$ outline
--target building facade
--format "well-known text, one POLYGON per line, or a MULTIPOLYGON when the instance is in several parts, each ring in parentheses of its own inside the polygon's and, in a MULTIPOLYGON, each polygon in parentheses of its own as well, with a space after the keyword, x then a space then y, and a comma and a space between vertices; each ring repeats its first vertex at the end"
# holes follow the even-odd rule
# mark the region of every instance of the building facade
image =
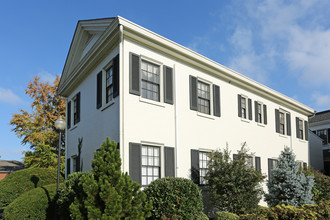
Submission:
POLYGON ((312 153, 311 156, 311 165, 318 166, 315 168, 319 167, 319 170, 324 172, 325 174, 330 175, 330 110, 326 111, 318 112, 313 115, 313 116, 309 118, 309 126, 311 131, 318 136, 318 137, 322 140, 318 142, 311 141, 310 144, 310 148, 312 153), (318 155, 313 157, 313 152, 319 153, 317 154, 318 155), (322 150, 323 152, 323 157, 322 154, 322 150), (321 151, 321 153, 317 152, 321 151))
POLYGON ((204 178, 207 167, 207 153, 228 146, 234 156, 244 143, 251 154, 250 164, 267 175, 285 146, 292 148, 298 161, 308 163, 308 116, 314 115, 314 110, 203 56, 121 17, 79 21, 75 32, 62 75, 58 93, 66 99, 67 106, 66 153, 66 165, 67 173, 77 171, 77 166, 83 170, 90 170, 94 153, 107 136, 118 142, 122 161, 122 171, 129 173, 132 179, 145 186, 155 179, 167 176, 191 178, 198 184, 205 184, 204 178), (78 138, 83 138, 82 151, 78 160, 78 138))

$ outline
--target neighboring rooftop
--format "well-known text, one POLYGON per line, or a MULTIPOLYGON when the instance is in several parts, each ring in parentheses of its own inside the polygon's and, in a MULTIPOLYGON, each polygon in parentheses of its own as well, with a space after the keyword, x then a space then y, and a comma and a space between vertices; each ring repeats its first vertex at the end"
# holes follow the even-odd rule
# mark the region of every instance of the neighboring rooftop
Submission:
POLYGON ((328 110, 324 111, 315 113, 315 116, 310 117, 309 119, 309 123, 311 123, 323 121, 330 120, 330 110, 328 110))
POLYGON ((22 162, 14 160, 0 160, 0 173, 10 173, 24 168, 24 164, 22 162))

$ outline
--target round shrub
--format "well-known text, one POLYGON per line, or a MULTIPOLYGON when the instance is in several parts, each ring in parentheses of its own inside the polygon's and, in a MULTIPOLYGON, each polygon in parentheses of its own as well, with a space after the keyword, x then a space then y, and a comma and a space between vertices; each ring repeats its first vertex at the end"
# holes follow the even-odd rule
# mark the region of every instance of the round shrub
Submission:
POLYGON ((59 209, 60 220, 61 219, 71 219, 70 216, 71 212, 69 206, 73 203, 75 198, 79 199, 82 197, 83 189, 82 185, 78 183, 80 183, 82 177, 85 176, 91 176, 91 172, 75 172, 71 174, 70 174, 60 187, 59 190, 59 194, 57 202, 59 209))
POLYGON ((8 220, 27 219, 53 219, 54 215, 55 205, 54 198, 56 194, 56 184, 52 184, 50 185, 44 186, 36 188, 24 193, 17 198, 11 204, 5 208, 3 215, 4 219, 8 220))
POLYGON ((168 177, 154 180, 150 185, 146 187, 144 191, 150 203, 152 201, 153 207, 151 219, 192 219, 196 219, 200 218, 203 208, 202 197, 197 185, 190 180, 183 178, 168 177))
POLYGON ((52 168, 30 168, 16 171, 5 177, 0 183, 0 207, 5 207, 9 205, 13 201, 23 193, 32 189, 42 186, 51 184, 56 183, 57 179, 57 170, 52 168))
POLYGON ((238 220, 240 219, 239 216, 233 213, 222 211, 218 212, 217 213, 217 219, 222 220, 238 220))

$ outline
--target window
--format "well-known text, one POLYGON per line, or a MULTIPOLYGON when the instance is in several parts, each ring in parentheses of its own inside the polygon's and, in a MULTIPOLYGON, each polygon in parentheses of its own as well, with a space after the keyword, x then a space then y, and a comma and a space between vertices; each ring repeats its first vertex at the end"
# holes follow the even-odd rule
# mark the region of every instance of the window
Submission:
POLYGON ((141 71, 142 75, 141 80, 142 88, 141 86, 142 92, 142 97, 145 98, 156 101, 160 101, 160 68, 159 66, 146 61, 142 60, 141 67, 141 71))
POLYGON ((296 137, 299 139, 304 140, 302 139, 308 140, 308 122, 303 120, 303 119, 296 117, 296 137))
POLYGON ((291 136, 291 117, 290 113, 287 112, 281 109, 275 109, 275 118, 276 132, 283 135, 291 136))
POLYGON ((107 70, 106 71, 106 103, 107 103, 113 99, 113 66, 112 66, 107 70))
POLYGON ((262 107, 260 106, 263 106, 259 103, 257 103, 257 122, 262 123, 262 107))
POLYGON ((73 124, 76 125, 79 121, 80 123, 80 92, 79 92, 72 98, 73 110, 73 124))
POLYGON ((160 176, 160 151, 159 147, 150 146, 146 145, 142 145, 142 185, 144 186, 148 185, 154 180, 158 179, 160 176))
POLYGON ((251 168, 255 167, 253 163, 253 156, 249 156, 247 157, 246 158, 246 165, 251 168))
POLYGON ((323 141, 323 143, 324 145, 328 143, 328 136, 329 134, 327 133, 327 129, 321 129, 323 130, 318 130, 316 131, 316 135, 320 137, 323 141))
POLYGON ((74 156, 72 158, 72 171, 75 172, 77 171, 77 158, 78 157, 74 156))
POLYGON ((278 163, 278 160, 276 159, 270 159, 269 157, 268 162, 268 176, 270 181, 272 177, 272 170, 277 167, 278 163))
POLYGON ((198 112, 204 113, 206 114, 210 114, 210 85, 200 81, 198 81, 198 90, 197 95, 198 93, 198 100, 197 98, 198 104, 198 112))
POLYGON ((304 128, 303 127, 303 121, 299 119, 298 120, 298 138, 303 139, 304 128))
POLYGON ((243 97, 241 99, 241 110, 242 118, 246 118, 246 111, 247 113, 246 104, 246 99, 247 98, 243 97))
POLYGON ((209 153, 200 151, 199 154, 199 169, 200 183, 201 185, 205 185, 207 184, 207 180, 205 178, 206 174, 208 170, 208 166, 209 158, 207 154, 209 153))
POLYGON ((238 94, 238 117, 242 118, 243 119, 247 119, 252 120, 252 100, 249 98, 243 95, 238 94))
MULTIPOLYGON (((252 155, 245 157, 245 162, 248 167, 253 168, 257 171, 260 171, 261 173, 261 161, 260 157, 252 155)), ((233 158, 235 161, 238 157, 238 154, 233 154, 233 158)))

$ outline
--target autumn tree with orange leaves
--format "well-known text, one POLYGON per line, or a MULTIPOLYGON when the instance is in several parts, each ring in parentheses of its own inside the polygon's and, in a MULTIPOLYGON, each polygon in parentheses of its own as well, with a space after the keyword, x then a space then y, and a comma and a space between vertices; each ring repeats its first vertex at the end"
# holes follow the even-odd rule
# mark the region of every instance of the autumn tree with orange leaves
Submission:
MULTIPOLYGON (((57 154, 58 146, 58 138, 59 134, 56 130, 54 124, 57 118, 61 115, 65 120, 65 101, 58 96, 57 90, 60 80, 58 75, 52 85, 48 82, 42 82, 38 76, 35 76, 32 81, 29 82, 25 93, 33 100, 31 107, 32 111, 30 112, 20 109, 20 113, 13 114, 10 124, 14 127, 13 130, 19 138, 22 138, 22 144, 29 144, 32 151, 26 152, 26 156, 31 155, 38 150, 40 153, 40 148, 45 148, 41 146, 48 146, 54 154, 57 154)), ((62 142, 62 147, 61 152, 64 156, 64 142, 62 142)), ((65 140, 63 136, 61 140, 65 140)))

